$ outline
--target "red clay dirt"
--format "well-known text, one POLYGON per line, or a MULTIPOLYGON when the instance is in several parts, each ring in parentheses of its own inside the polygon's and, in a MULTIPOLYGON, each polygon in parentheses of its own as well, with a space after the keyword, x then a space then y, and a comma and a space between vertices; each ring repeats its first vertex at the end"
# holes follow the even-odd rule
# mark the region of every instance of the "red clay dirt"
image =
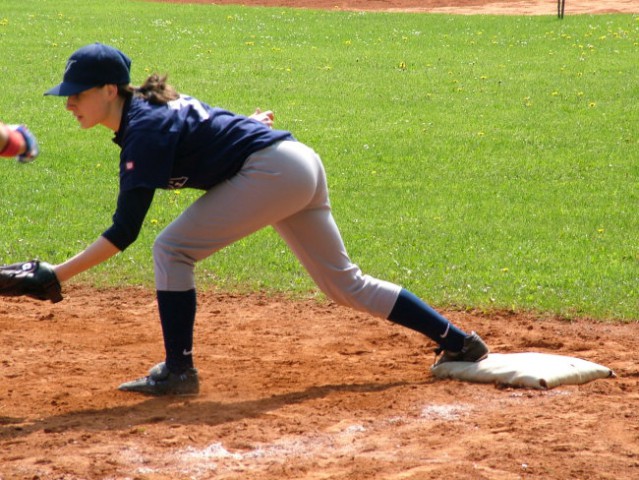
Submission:
MULTIPOLYGON (((162 343, 153 292, 145 289, 96 289, 76 284, 65 289, 65 301, 54 305, 28 299, 0 298, 0 327, 2 334, 0 409, 0 479, 61 480, 95 479, 140 480, 199 479, 288 480, 351 479, 355 480, 482 479, 639 479, 639 323, 600 323, 509 313, 445 312, 458 326, 479 332, 496 352, 538 351, 573 356, 607 365, 618 377, 544 391, 496 388, 492 385, 435 380, 430 374, 433 344, 416 333, 375 318, 316 300, 297 301, 258 294, 237 296, 212 292, 201 293, 196 332, 196 357, 202 380, 202 394, 193 398, 149 398, 117 391, 120 382, 138 377, 162 357, 162 343)), ((274 0, 275 4, 339 9, 382 8, 452 11, 452 2, 419 0, 366 1, 274 0)), ((459 11, 553 13, 552 2, 488 2, 467 0, 459 11)), ((592 11, 639 12, 639 1, 567 1, 566 13, 592 11)), ((242 3, 266 5, 270 0, 242 3)))
MULTIPOLYGON (((244 0, 154 0, 167 3, 236 4, 250 6, 269 6, 340 10, 371 11, 382 10, 389 11, 445 13, 460 14, 500 14, 553 15, 557 13, 557 1, 549 0, 244 0)), ((628 13, 639 13, 639 2, 635 0, 564 0, 565 15, 580 14, 628 13)))

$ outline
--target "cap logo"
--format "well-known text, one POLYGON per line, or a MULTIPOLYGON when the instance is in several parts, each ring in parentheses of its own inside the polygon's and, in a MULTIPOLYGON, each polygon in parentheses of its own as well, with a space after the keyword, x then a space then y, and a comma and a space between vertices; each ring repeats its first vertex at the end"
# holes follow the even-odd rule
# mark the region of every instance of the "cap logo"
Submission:
POLYGON ((66 66, 64 73, 65 75, 71 69, 72 65, 76 63, 78 61, 74 59, 69 59, 66 66))

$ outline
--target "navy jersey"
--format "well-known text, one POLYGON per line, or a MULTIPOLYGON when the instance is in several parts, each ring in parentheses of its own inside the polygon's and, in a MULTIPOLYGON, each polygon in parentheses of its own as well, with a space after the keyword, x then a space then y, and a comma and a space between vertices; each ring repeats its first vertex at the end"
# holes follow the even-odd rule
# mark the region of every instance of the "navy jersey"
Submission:
POLYGON ((120 127, 113 141, 121 147, 120 164, 120 190, 125 191, 140 187, 155 189, 194 188, 207 190, 237 173, 249 155, 281 140, 294 140, 290 132, 272 129, 258 121, 218 108, 212 107, 192 97, 181 95, 179 99, 169 102, 165 105, 154 105, 136 96, 126 103, 120 127))
POLYGON ((249 155, 282 140, 295 140, 290 132, 272 129, 260 122, 219 108, 213 108, 191 97, 181 96, 165 105, 153 105, 138 97, 134 97, 125 103, 120 127, 113 141, 121 147, 120 164, 120 190, 112 226, 103 233, 104 237, 122 251, 136 240, 151 204, 156 189, 194 188, 207 190, 237 173, 249 155))

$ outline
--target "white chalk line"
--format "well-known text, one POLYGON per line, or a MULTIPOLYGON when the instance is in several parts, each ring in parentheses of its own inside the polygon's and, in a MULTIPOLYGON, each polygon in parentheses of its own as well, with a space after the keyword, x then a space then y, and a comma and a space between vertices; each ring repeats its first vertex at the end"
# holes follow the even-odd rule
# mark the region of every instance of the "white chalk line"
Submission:
MULTIPOLYGON (((156 452, 147 454, 139 448, 130 446, 120 452, 122 463, 133 469, 131 473, 146 475, 179 475, 195 480, 210 478, 213 472, 217 477, 239 473, 257 474, 278 465, 302 460, 329 467, 341 458, 354 457, 385 462, 396 462, 396 451, 386 443, 377 448, 371 441, 371 437, 383 442, 386 436, 390 440, 398 436, 398 429, 413 430, 435 422, 459 422, 467 418, 475 407, 465 404, 429 404, 421 408, 417 416, 395 416, 373 421, 340 423, 326 431, 315 431, 304 435, 284 436, 270 443, 255 443, 251 450, 231 451, 225 447, 223 441, 215 441, 203 448, 188 447, 163 454, 164 460, 159 460, 156 452)), ((425 448, 423 461, 441 463, 442 459, 427 459, 428 453, 425 448)))

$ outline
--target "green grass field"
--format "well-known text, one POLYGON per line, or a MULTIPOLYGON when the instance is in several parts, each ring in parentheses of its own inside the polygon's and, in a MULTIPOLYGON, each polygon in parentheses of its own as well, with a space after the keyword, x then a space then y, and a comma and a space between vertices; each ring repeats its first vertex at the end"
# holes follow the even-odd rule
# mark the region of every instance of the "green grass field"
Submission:
MULTIPOLYGON (((168 73, 177 90, 244 114, 258 106, 275 110, 278 128, 288 129, 319 152, 327 167, 334 211, 353 260, 368 273, 402 284, 438 307, 531 310, 552 314, 633 321, 639 320, 639 165, 639 81, 636 74, 639 55, 639 17, 631 15, 517 17, 366 13, 196 5, 153 4, 132 1, 4 0, 0 16, 0 40, 2 44, 0 121, 27 123, 38 136, 43 154, 30 166, 8 161, 0 163, 3 236, 0 242, 0 262, 7 263, 37 257, 56 264, 81 250, 109 227, 118 189, 118 150, 104 127, 82 131, 59 98, 43 97, 42 92, 60 81, 66 59, 77 47, 96 41, 112 44, 133 57, 133 83, 141 83, 150 72, 168 73)), ((297 295, 315 295, 315 287, 279 238, 269 229, 239 242, 199 265, 200 289, 284 291, 297 295)), ((72 281, 102 285, 152 285, 151 245, 155 235, 198 195, 192 191, 159 192, 138 242, 114 259, 72 281)))

